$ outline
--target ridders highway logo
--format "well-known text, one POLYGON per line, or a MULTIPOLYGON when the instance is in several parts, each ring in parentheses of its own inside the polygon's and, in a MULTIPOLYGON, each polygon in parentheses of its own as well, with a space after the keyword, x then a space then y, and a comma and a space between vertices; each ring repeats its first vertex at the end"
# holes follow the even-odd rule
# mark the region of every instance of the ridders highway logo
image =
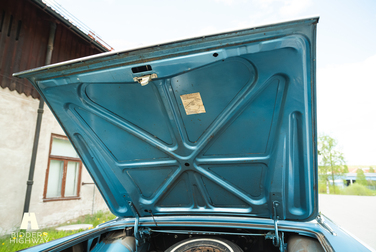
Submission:
MULTIPOLYGON (((46 232, 12 232, 11 234, 10 243, 44 243, 49 241, 48 237, 46 232)), ((24 213, 24 214, 20 228, 21 229, 29 230, 29 222, 30 224, 30 229, 33 230, 38 230, 39 228, 37 222, 36 217, 34 213, 24 213)))

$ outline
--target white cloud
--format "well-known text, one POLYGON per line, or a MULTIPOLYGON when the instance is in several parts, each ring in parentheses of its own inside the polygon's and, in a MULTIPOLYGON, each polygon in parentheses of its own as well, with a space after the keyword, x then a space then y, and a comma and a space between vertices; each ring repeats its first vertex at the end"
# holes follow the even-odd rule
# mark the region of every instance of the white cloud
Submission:
POLYGON ((111 39, 105 41, 116 50, 118 51, 123 50, 129 49, 131 48, 135 48, 143 46, 143 43, 139 42, 130 41, 122 39, 111 39))
MULTIPOLYGON (((255 27, 261 25, 276 23, 280 22, 283 20, 287 21, 296 18, 301 18, 304 14, 307 8, 312 4, 310 0, 250 0, 251 5, 247 5, 247 8, 251 7, 249 12, 249 16, 246 17, 242 16, 237 19, 232 21, 235 28, 239 29, 244 28, 255 27)), ((227 0, 234 3, 237 0, 227 0)))
POLYGON ((245 3, 248 1, 246 0, 215 0, 215 2, 223 3, 227 5, 233 5, 235 3, 245 3))
POLYGON ((341 146, 346 158, 350 164, 357 164, 372 165, 376 164, 376 81, 374 74, 376 67, 376 54, 361 62, 346 64, 329 66, 325 68, 318 69, 317 89, 318 113, 318 128, 320 132, 324 132, 336 138, 341 146))
POLYGON ((207 25, 209 26, 206 26, 200 29, 197 33, 197 35, 205 35, 212 34, 220 32, 220 30, 218 28, 211 25, 207 25))
POLYGON ((214 1, 224 3, 228 5, 232 5, 233 4, 235 0, 216 0, 214 1))
POLYGON ((298 15, 302 13, 304 11, 312 4, 311 0, 254 0, 253 3, 258 8, 259 8, 263 11, 267 11, 271 13, 277 13, 282 17, 287 17, 291 18, 291 16, 298 15))
POLYGON ((284 3, 282 7, 281 7, 279 11, 282 17, 283 16, 284 17, 296 15, 300 14, 302 12, 311 5, 311 1, 309 0, 290 0, 288 1, 283 1, 284 3))

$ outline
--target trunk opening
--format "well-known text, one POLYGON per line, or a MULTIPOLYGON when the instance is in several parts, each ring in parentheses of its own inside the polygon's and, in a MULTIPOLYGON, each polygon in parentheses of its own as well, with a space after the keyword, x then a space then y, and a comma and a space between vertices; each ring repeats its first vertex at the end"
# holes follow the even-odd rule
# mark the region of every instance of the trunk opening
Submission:
POLYGON ((104 233, 86 241, 63 250, 63 252, 90 251, 108 251, 131 252, 185 252, 237 252, 286 251, 290 252, 299 251, 325 251, 319 240, 315 237, 310 237, 297 232, 279 232, 279 236, 282 237, 282 244, 276 246, 273 242, 274 230, 268 230, 245 229, 235 228, 217 228, 177 227, 161 228, 163 227, 142 228, 138 235, 134 235, 134 227, 128 227, 123 229, 104 233))

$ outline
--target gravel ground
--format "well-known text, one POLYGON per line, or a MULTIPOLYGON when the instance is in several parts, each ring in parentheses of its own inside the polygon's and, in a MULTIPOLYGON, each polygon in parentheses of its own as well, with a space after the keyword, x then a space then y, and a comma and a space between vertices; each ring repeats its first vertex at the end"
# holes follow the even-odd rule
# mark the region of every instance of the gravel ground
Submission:
POLYGON ((319 194, 319 207, 320 211, 338 225, 372 248, 376 250, 376 196, 360 196, 338 195, 333 195, 319 194))

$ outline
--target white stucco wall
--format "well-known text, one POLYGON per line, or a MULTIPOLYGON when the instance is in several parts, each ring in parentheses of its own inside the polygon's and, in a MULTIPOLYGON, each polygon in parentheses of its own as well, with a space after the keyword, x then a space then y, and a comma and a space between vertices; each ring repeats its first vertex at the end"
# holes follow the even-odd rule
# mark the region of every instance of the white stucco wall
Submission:
POLYGON ((37 114, 39 100, 14 92, 0 88, 0 182, 0 235, 6 232, 13 227, 19 225, 22 217, 23 205, 23 200, 25 196, 26 188, 26 183, 28 176, 28 171, 30 164, 33 141, 35 129, 37 114))
MULTIPOLYGON (((19 94, 15 91, 0 88, 0 193, 0 235, 8 233, 20 227, 26 191, 26 183, 29 171, 39 100, 19 94)), ((46 172, 48 161, 51 133, 65 135, 63 131, 47 106, 45 106, 43 116, 35 169, 30 206, 30 212, 35 212, 39 227, 43 227, 58 224, 85 214, 91 214, 93 209, 93 197, 94 185, 87 185, 81 186, 80 196, 80 200, 55 201, 43 202, 43 194, 46 172)), ((109 211, 98 190, 95 187, 94 212, 100 210, 109 211)), ((92 179, 83 166, 82 173, 81 182, 91 183, 92 179)))

